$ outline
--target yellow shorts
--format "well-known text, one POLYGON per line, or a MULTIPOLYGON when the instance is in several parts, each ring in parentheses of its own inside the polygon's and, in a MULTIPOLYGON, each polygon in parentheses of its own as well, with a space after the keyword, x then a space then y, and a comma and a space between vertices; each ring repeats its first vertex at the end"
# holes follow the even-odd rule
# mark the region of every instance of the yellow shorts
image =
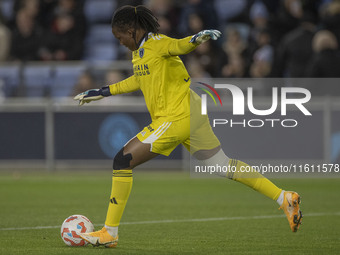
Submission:
POLYGON ((221 144, 215 135, 210 125, 208 117, 201 118, 199 122, 191 120, 190 116, 176 121, 168 121, 162 118, 152 122, 152 123, 144 128, 141 132, 137 134, 137 137, 141 142, 150 144, 151 146, 150 150, 155 153, 167 156, 180 144, 183 144, 188 151, 192 154, 200 150, 209 150, 215 148, 221 144))

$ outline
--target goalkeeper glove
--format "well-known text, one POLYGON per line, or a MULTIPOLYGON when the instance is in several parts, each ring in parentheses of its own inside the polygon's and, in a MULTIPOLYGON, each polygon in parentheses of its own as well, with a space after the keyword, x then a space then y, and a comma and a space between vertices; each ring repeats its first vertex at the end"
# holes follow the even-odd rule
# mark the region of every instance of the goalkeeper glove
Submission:
POLYGON ((99 100, 103 98, 111 95, 110 91, 109 86, 107 86, 100 89, 94 89, 88 90, 79 94, 74 97, 74 100, 79 100, 79 104, 80 106, 84 104, 84 103, 88 103, 92 101, 99 100))
POLYGON ((189 42, 192 43, 193 43, 198 45, 205 42, 209 40, 209 39, 216 40, 221 36, 221 32, 217 30, 203 30, 193 36, 189 42))

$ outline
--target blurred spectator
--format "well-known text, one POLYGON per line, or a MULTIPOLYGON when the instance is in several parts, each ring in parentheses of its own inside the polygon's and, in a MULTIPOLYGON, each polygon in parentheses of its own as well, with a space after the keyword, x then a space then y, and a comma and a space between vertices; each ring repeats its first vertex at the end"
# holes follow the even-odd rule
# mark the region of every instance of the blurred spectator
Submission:
POLYGON ((169 36, 173 35, 177 35, 176 30, 175 28, 178 26, 179 20, 179 15, 180 11, 178 7, 178 5, 175 5, 173 0, 147 0, 143 2, 155 15, 155 16, 159 18, 161 29, 164 24, 165 19, 171 29, 170 29, 168 34, 169 36), (163 20, 163 24, 161 24, 162 22, 163 20))
POLYGON ((263 30, 257 35, 257 39, 256 42, 258 46, 258 48, 253 55, 253 62, 251 63, 250 70, 250 76, 252 77, 259 78, 266 77, 270 76, 272 69, 273 60, 274 54, 274 50, 271 44, 270 45, 271 39, 270 35, 267 30, 263 30))
POLYGON ((204 70, 204 68, 197 59, 193 57, 189 57, 186 62, 186 67, 187 65, 188 72, 191 78, 198 79, 210 78, 211 77, 209 73, 208 72, 204 70))
MULTIPOLYGON (((11 38, 10 31, 5 25, 1 16, 1 14, 0 15, 0 43, 1 41, 0 48, 0 62, 2 61, 6 61, 8 58, 10 47, 11 38)), ((1 9, 0 12, 1 13, 1 9)))
POLYGON ((174 6, 173 3, 173 1, 169 0, 146 0, 145 2, 144 0, 144 5, 148 8, 157 16, 161 15, 165 15, 169 14, 174 6))
POLYGON ((228 56, 235 54, 240 55, 244 53, 244 52, 247 48, 247 43, 245 39, 246 38, 243 38, 239 30, 235 27, 232 26, 234 25, 230 25, 226 30, 225 35, 226 33, 226 40, 223 45, 223 48, 225 52, 226 52, 228 56))
POLYGON ((253 60, 253 56, 255 52, 258 48, 263 46, 260 41, 262 38, 263 40, 265 36, 269 36, 271 41, 271 37, 270 32, 268 28, 269 17, 269 13, 267 8, 265 4, 261 1, 256 0, 253 5, 251 5, 249 14, 251 22, 251 29, 249 34, 248 43, 249 44, 248 48, 247 65, 250 65, 253 60), (264 35, 264 31, 266 31, 266 35, 264 35))
MULTIPOLYGON (((127 78, 128 76, 129 75, 125 75, 125 73, 119 70, 109 70, 105 73, 105 77, 104 86, 109 85, 117 83, 127 78)), ((142 94, 140 90, 134 92, 126 94, 122 94, 119 96, 141 96, 142 94)))
POLYGON ((205 29, 204 24, 203 16, 197 13, 193 13, 188 16, 188 28, 189 34, 195 34, 205 29))
POLYGON ((215 0, 214 3, 215 9, 217 13, 217 16, 219 21, 220 29, 224 29, 224 26, 230 22, 242 22, 246 23, 248 20, 247 14, 246 16, 247 5, 249 1, 245 0, 215 0))
POLYGON ((291 16, 297 19, 301 19, 303 14, 302 3, 302 1, 300 0, 284 0, 283 3, 285 7, 285 8, 291 16))
POLYGON ((232 25, 226 28, 226 39, 223 45, 224 54, 225 58, 224 63, 222 69, 222 77, 236 77, 238 78, 246 76, 246 63, 244 57, 246 53, 247 48, 247 44, 246 39, 242 37, 240 32, 237 28, 232 25))
POLYGON ((216 18, 217 14, 213 5, 210 1, 200 0, 188 0, 181 10, 180 20, 178 26, 178 33, 182 36, 186 36, 193 33, 192 29, 197 26, 192 24, 192 17, 190 18, 191 15, 194 14, 202 21, 201 28, 204 29, 218 28, 218 21, 216 18))
POLYGON ((210 77, 216 77, 214 78, 220 77, 221 73, 221 67, 223 59, 222 56, 223 56, 223 52, 221 48, 220 47, 216 47, 216 43, 211 40, 207 42, 198 46, 195 51, 194 51, 190 54, 190 58, 195 59, 201 66, 205 73, 208 73, 210 77))
POLYGON ((77 33, 75 25, 75 21, 74 17, 66 13, 61 13, 56 16, 54 23, 53 29, 50 31, 48 31, 44 38, 43 46, 39 53, 41 59, 47 61, 56 60, 60 61, 71 60, 79 60, 82 58, 83 50, 83 37, 77 33))
POLYGON ((73 96, 73 97, 87 90, 97 88, 93 75, 88 71, 83 72, 78 78, 77 82, 75 85, 71 96, 73 96))
POLYGON ((11 30, 15 29, 16 25, 16 17, 19 11, 23 10, 24 9, 29 16, 35 21, 35 26, 41 27, 38 21, 38 17, 40 12, 40 4, 39 0, 14 0, 13 9, 13 19, 8 21, 8 25, 11 29, 11 30))
POLYGON ((39 0, 15 0, 13 8, 14 8, 14 12, 16 13, 22 9, 25 9, 29 15, 35 18, 36 18, 39 13, 39 8, 40 4, 39 0))
POLYGON ((105 76, 105 80, 104 84, 107 85, 109 85, 117 83, 121 81, 126 78, 124 74, 121 71, 117 70, 110 70, 106 72, 105 76))
POLYGON ((84 44, 83 42, 87 31, 86 20, 83 11, 83 7, 84 1, 82 0, 74 1, 76 0, 41 0, 41 9, 47 13, 40 13, 40 19, 44 25, 44 37, 41 50, 39 52, 40 60, 49 61, 55 60, 59 61, 72 60, 80 60, 83 56, 84 44))
POLYGON ((333 1, 323 6, 320 11, 320 14, 324 28, 333 32, 339 43, 340 41, 340 1, 338 0, 333 0, 333 1))
POLYGON ((256 51, 253 58, 253 62, 250 67, 250 76, 255 78, 259 78, 268 77, 271 71, 272 65, 273 55, 273 51, 271 46, 269 45, 264 45, 256 51))
POLYGON ((53 14, 56 7, 58 3, 58 0, 40 0, 40 11, 38 17, 40 25, 46 30, 47 29, 49 29, 53 20, 54 16, 53 14))
MULTIPOLYGON (((60 15, 64 15, 66 14, 72 17, 73 21, 74 30, 73 32, 83 39, 85 37, 87 29, 86 23, 86 19, 83 10, 83 1, 79 0, 58 0, 56 7, 54 9, 54 17, 58 18, 60 15)), ((52 24, 53 26, 53 22, 52 20, 52 24)))
POLYGON ((222 77, 235 78, 241 78, 246 76, 246 66, 244 58, 240 55, 232 55, 228 57, 228 63, 222 67, 222 77))
POLYGON ((160 25, 159 32, 159 33, 164 34, 170 37, 176 38, 179 37, 177 32, 173 27, 169 18, 168 15, 160 15, 162 16, 158 16, 158 21, 160 25))
POLYGON ((37 26, 34 18, 32 15, 31 11, 25 8, 21 8, 17 13, 15 19, 15 26, 12 32, 12 40, 10 52, 11 59, 15 60, 30 61, 38 59, 38 51, 41 44, 42 33, 41 29, 37 26))
POLYGON ((305 13, 303 17, 299 26, 295 29, 283 37, 281 44, 279 45, 278 52, 276 69, 275 76, 282 77, 304 77, 305 73, 306 63, 309 62, 313 52, 312 49, 312 41, 316 28, 315 20, 315 16, 311 13, 305 13))
POLYGON ((308 77, 316 77, 320 78, 333 77, 340 77, 340 54, 337 40, 335 36, 332 32, 325 30, 321 30, 314 35, 313 42, 313 49, 314 53, 313 58, 308 67, 306 75, 308 77))
POLYGON ((265 5, 262 1, 257 1, 251 6, 249 14, 250 18, 250 19, 253 25, 253 28, 258 29, 262 29, 267 27, 268 25, 269 13, 266 6, 265 5))
MULTIPOLYGON (((282 36, 286 34, 297 27, 299 25, 299 21, 302 17, 303 13, 302 4, 301 0, 280 0, 280 6, 276 17, 274 21, 274 25, 277 29, 276 34, 278 37, 282 36)), ((280 38, 277 39, 280 40, 280 38)))
POLYGON ((270 15, 274 17, 278 10, 280 6, 280 1, 266 0, 261 0, 265 5, 270 14, 270 15))

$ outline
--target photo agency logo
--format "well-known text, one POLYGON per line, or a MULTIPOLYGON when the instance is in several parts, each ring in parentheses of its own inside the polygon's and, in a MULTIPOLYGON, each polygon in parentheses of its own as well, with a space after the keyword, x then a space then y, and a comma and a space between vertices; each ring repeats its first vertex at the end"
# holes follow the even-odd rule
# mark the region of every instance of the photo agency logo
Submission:
POLYGON ((206 116, 208 111, 207 98, 207 94, 214 101, 215 106, 219 105, 215 99, 214 94, 219 101, 220 105, 228 110, 226 106, 223 106, 222 100, 216 89, 225 90, 231 94, 232 98, 232 116, 245 116, 246 112, 245 105, 250 113, 257 117, 255 118, 231 119, 215 118, 211 119, 213 128, 219 125, 227 125, 230 127, 245 127, 258 128, 266 125, 272 127, 279 125, 286 128, 298 126, 298 120, 292 118, 288 118, 287 113, 287 107, 290 105, 296 108, 294 109, 300 111, 305 116, 312 116, 311 112, 306 108, 305 104, 311 100, 311 94, 308 89, 300 87, 284 87, 280 88, 276 87, 272 87, 271 106, 266 109, 257 109, 254 105, 254 93, 252 87, 247 87, 246 97, 244 93, 238 86, 230 84, 215 84, 213 86, 201 82, 197 82, 205 88, 196 87, 205 92, 201 94, 201 114, 206 116), (270 118, 270 116, 279 111, 281 118, 270 118), (279 99, 280 101, 280 107, 279 104, 279 99))

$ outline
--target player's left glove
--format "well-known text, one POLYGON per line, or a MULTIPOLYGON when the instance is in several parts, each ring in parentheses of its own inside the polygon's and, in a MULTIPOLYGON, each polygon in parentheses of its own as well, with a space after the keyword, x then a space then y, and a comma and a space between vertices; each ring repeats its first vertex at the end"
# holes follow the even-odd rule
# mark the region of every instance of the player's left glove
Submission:
POLYGON ((221 36, 221 32, 217 30, 203 30, 193 36, 189 42, 192 43, 196 44, 200 44, 209 40, 209 39, 216 40, 221 36))
POLYGON ((103 98, 111 95, 110 91, 109 86, 107 86, 100 89, 94 89, 88 90, 79 94, 74 97, 74 100, 79 100, 79 104, 80 106, 84 104, 84 103, 88 103, 92 101, 99 100, 103 98))

